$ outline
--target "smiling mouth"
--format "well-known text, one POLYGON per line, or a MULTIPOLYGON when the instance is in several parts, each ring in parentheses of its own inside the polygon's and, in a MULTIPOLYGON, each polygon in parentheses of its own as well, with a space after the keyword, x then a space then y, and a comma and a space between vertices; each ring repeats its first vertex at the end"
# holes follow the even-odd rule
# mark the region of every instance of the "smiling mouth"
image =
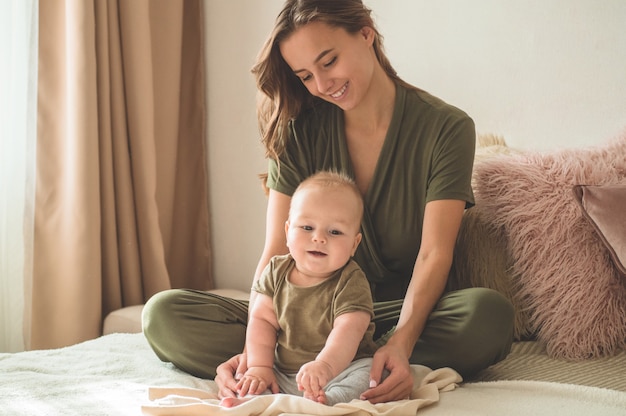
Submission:
POLYGON ((348 84, 348 82, 346 82, 342 88, 336 92, 329 95, 333 98, 336 99, 342 96, 345 92, 347 88, 348 84))

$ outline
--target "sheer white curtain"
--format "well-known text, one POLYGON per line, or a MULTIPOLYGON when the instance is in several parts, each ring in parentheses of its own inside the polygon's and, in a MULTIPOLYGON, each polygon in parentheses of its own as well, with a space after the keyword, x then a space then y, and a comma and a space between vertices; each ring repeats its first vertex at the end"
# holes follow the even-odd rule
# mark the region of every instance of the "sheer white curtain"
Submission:
POLYGON ((38 0, 1 0, 0 5, 0 122, 0 352, 14 352, 23 350, 25 345, 24 326, 29 324, 29 317, 25 315, 25 305, 29 298, 26 294, 30 285, 33 223, 34 175, 36 128, 37 40, 38 0))

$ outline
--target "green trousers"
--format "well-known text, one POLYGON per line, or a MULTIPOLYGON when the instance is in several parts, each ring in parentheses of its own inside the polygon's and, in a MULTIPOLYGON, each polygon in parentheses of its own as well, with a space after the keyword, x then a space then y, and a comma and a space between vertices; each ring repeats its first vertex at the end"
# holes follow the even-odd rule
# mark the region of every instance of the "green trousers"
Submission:
MULTIPOLYGON (((248 313, 248 302, 236 300, 201 291, 175 289, 157 293, 145 305, 142 318, 144 335, 161 361, 170 362, 187 373, 203 378, 214 378, 217 366, 243 350, 248 313)), ((460 373, 465 379, 506 357, 512 344, 513 324, 513 307, 506 298, 494 290, 483 288, 472 288, 445 293, 430 315, 425 328, 410 358, 410 363, 424 365, 432 369, 450 367, 460 373)), ((400 313, 402 300, 374 303, 374 321, 376 325, 379 345, 383 345, 392 334, 400 313)))

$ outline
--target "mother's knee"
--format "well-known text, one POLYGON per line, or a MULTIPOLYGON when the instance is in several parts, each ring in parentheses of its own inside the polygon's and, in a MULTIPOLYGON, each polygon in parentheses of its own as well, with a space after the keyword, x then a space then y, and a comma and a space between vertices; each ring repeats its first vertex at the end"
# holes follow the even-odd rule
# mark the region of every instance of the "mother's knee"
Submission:
POLYGON ((172 289, 159 292, 152 296, 146 303, 142 312, 142 326, 145 336, 150 340, 156 332, 160 332, 164 328, 172 328, 170 320, 176 319, 172 312, 175 308, 175 305, 179 302, 185 291, 182 289, 172 289))
POLYGON ((457 300, 463 302, 462 324, 457 334, 457 357, 463 357, 463 362, 457 362, 458 371, 466 377, 475 373, 503 359, 508 355, 513 341, 514 311, 512 303, 504 296, 495 290, 484 288, 473 288, 460 291, 457 295, 461 297, 457 300))
POLYGON ((485 321, 490 325, 484 325, 487 329, 491 329, 489 333, 500 334, 503 339, 507 339, 512 338, 514 321, 514 308, 510 300, 500 293, 494 290, 486 288, 474 288, 468 289, 472 294, 468 297, 472 303, 471 311, 473 312, 472 321, 480 323, 485 321))

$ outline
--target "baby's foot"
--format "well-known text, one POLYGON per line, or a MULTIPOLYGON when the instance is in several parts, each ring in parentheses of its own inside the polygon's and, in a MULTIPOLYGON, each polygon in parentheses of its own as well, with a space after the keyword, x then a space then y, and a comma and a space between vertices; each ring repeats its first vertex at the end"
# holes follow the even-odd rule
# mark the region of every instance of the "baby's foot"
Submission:
POLYGON ((316 402, 322 404, 327 404, 327 398, 325 393, 323 390, 316 394, 304 393, 303 396, 305 398, 316 402))
POLYGON ((327 403, 327 399, 326 395, 324 391, 321 391, 318 395, 316 400, 318 403, 326 405, 327 403))
POLYGON ((245 398, 225 397, 220 401, 220 405, 223 407, 231 408, 246 402, 247 401, 251 399, 249 397, 245 398))

